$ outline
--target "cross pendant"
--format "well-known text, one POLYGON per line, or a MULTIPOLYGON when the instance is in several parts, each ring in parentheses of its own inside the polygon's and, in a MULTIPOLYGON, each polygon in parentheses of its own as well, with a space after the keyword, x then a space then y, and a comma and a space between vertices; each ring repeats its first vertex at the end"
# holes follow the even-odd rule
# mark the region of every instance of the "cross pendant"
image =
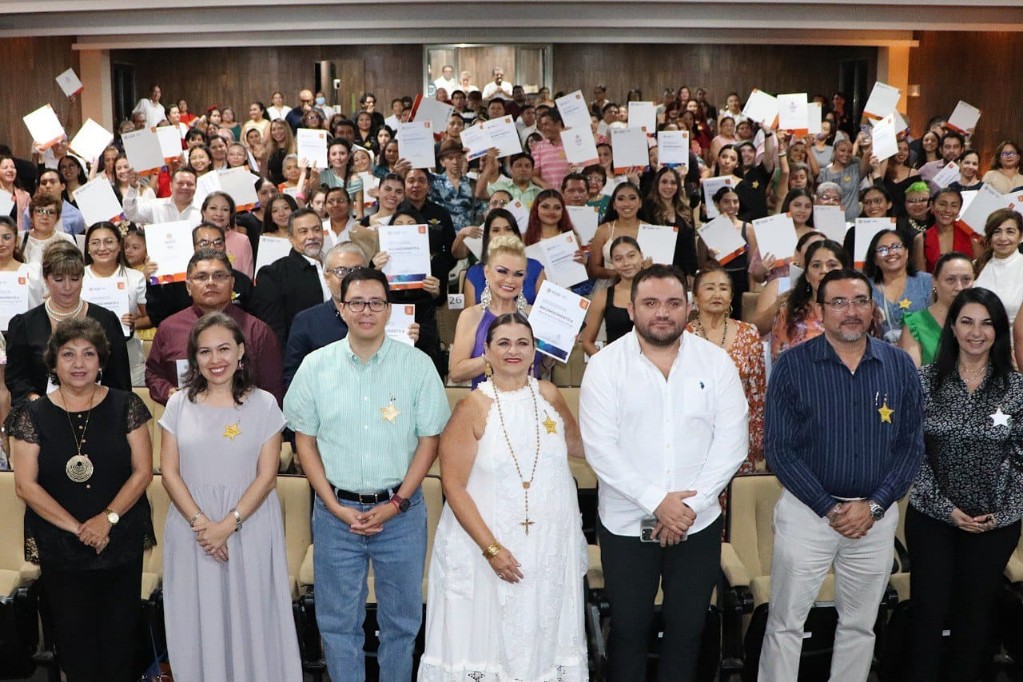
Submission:
POLYGON ((529 526, 535 525, 535 522, 529 520, 528 514, 523 522, 518 523, 523 526, 527 536, 529 531, 529 526))

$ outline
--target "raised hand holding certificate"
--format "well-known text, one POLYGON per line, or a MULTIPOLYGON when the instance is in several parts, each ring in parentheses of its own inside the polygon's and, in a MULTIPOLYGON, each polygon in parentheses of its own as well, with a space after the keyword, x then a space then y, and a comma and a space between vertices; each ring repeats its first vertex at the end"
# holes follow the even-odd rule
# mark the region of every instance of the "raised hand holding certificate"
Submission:
POLYGON ((547 279, 542 283, 528 317, 536 343, 537 350, 563 363, 567 362, 584 321, 590 301, 554 283, 547 279))
POLYGON ((185 281, 188 262, 195 251, 192 239, 192 224, 188 221, 176 221, 167 223, 151 224, 145 227, 145 239, 149 258, 156 264, 158 268, 151 278, 156 284, 185 281))
POLYGON ((773 128, 778 119, 779 111, 779 104, 777 98, 769 94, 758 89, 754 88, 751 93, 742 112, 745 116, 767 128, 773 128))
POLYGON ((661 131, 657 133, 658 147, 658 161, 661 165, 673 168, 682 166, 689 167, 689 147, 690 143, 688 131, 661 131))
POLYGON ((38 109, 23 117, 23 121, 31 134, 34 142, 39 149, 46 150, 65 137, 65 132, 63 127, 49 103, 38 109))
POLYGON ((714 194, 723 187, 731 187, 734 179, 730 176, 718 176, 714 177, 701 179, 703 190, 704 204, 708 218, 711 219, 717 218, 720 214, 713 200, 714 194))
POLYGON ((951 129, 966 134, 972 134, 981 115, 980 109, 960 100, 947 122, 946 126, 951 129))
POLYGON ((308 165, 320 169, 328 169, 327 150, 327 131, 300 128, 296 135, 296 141, 297 155, 299 159, 304 159, 308 165))
POLYGON ((409 334, 409 330, 414 321, 415 305, 411 304, 393 304, 391 308, 388 321, 385 328, 386 335, 393 340, 412 346, 415 344, 409 334))
POLYGON ((678 234, 678 228, 673 226, 654 225, 642 223, 638 226, 637 240, 644 258, 651 258, 654 263, 672 265, 678 234))
POLYGON ((577 90, 555 100, 556 106, 564 124, 567 129, 577 129, 589 133, 591 121, 589 107, 581 91, 577 90))
POLYGON ((794 93, 790 94, 779 94, 777 98, 779 111, 778 126, 780 130, 790 131, 797 136, 805 136, 808 132, 808 106, 806 93, 794 93))
POLYGON ((798 239, 792 218, 787 214, 775 214, 775 215, 753 221, 753 227, 761 256, 772 255, 778 262, 787 262, 791 260, 795 251, 798 239))
POLYGON ((873 147, 873 154, 879 161, 883 161, 898 154, 898 148, 897 135, 894 112, 883 117, 880 121, 876 122, 871 132, 873 147))
POLYGON ((114 192, 112 186, 105 176, 101 175, 78 188, 72 193, 86 225, 92 225, 96 223, 105 221, 116 222, 123 218, 123 209, 114 192))
POLYGON ((426 225, 378 225, 379 251, 388 253, 388 260, 381 270, 386 275, 391 289, 396 290, 423 288, 425 278, 430 275, 430 253, 428 229, 426 225))
POLYGON ((498 157, 501 158, 521 153, 522 149, 521 140, 514 122, 511 116, 506 116, 486 121, 482 126, 491 139, 491 147, 498 149, 498 157))
POLYGON ((82 83, 73 68, 69 68, 54 78, 67 97, 72 97, 80 93, 84 88, 82 83))
POLYGON ((656 107, 654 102, 645 102, 633 101, 628 103, 628 127, 638 129, 648 135, 654 135, 656 131, 656 107))
POLYGON ((141 175, 156 174, 165 162, 158 134, 148 129, 126 132, 121 137, 127 159, 132 168, 141 175))
POLYGON ((401 123, 397 132, 399 157, 409 161, 413 168, 433 168, 436 163, 433 133, 430 121, 415 122, 401 123))
POLYGON ((595 140, 589 128, 577 128, 569 130, 564 130, 560 133, 566 159, 571 164, 582 167, 597 162, 599 157, 597 152, 595 140))
POLYGON ((555 237, 540 240, 536 245, 543 254, 543 260, 547 279, 566 288, 588 280, 588 275, 584 265, 575 260, 575 253, 581 249, 574 232, 569 231, 555 237))
POLYGON ((882 218, 856 218, 854 230, 854 264, 857 269, 862 268, 868 257, 867 250, 875 235, 883 230, 895 230, 895 218, 880 217, 882 218))
POLYGON ((259 200, 255 188, 255 181, 259 178, 251 173, 248 169, 240 167, 217 171, 222 191, 228 194, 236 202, 236 212, 251 210, 259 200))
POLYGON ((954 181, 958 180, 960 176, 960 167, 953 161, 951 161, 945 166, 933 177, 931 181, 940 188, 945 188, 954 181))
POLYGON ((599 210, 597 206, 566 206, 573 228, 576 232, 582 244, 587 245, 591 242, 599 225, 599 210))
POLYGON ((882 118, 895 111, 901 96, 901 91, 897 88, 882 82, 878 81, 874 86, 864 108, 864 114, 873 118, 882 118))
POLYGON ((646 135, 642 130, 635 128, 611 128, 611 135, 614 173, 624 173, 638 167, 646 167, 649 163, 649 154, 646 135))
POLYGON ((182 143, 182 138, 178 128, 171 126, 161 126, 154 129, 160 142, 161 150, 165 163, 169 164, 173 161, 180 158, 183 154, 182 143))
POLYGON ((7 331, 10 320, 13 316, 27 312, 29 300, 29 287, 28 278, 25 273, 0 271, 0 330, 7 331))
POLYGON ((844 209, 840 206, 814 206, 813 211, 814 229, 822 233, 829 239, 842 244, 848 230, 844 209))
POLYGON ((714 257, 721 265, 725 265, 745 252, 749 246, 727 216, 720 216, 706 223, 699 229, 698 234, 714 257))
POLYGON ((967 208, 963 212, 960 220, 978 235, 983 235, 986 221, 989 215, 996 210, 1010 207, 1011 201, 1009 196, 1003 195, 985 182, 967 208))
POLYGON ((82 127, 70 142, 70 148, 77 154, 85 159, 98 159, 104 150, 112 141, 114 137, 112 132, 108 131, 101 125, 90 118, 86 120, 82 127))
POLYGON ((454 109, 453 105, 443 103, 433 98, 425 97, 420 94, 415 99, 409 121, 415 122, 429 122, 431 131, 442 131, 446 129, 449 120, 454 109))
POLYGON ((81 299, 107 309, 114 313, 121 322, 122 332, 126 338, 131 336, 132 329, 122 321, 123 316, 130 312, 130 303, 126 277, 117 277, 101 278, 87 277, 82 280, 81 299))
POLYGON ((486 154, 492 146, 491 137, 482 125, 470 125, 463 130, 460 136, 460 141, 464 148, 468 150, 465 158, 470 161, 480 158, 486 154))

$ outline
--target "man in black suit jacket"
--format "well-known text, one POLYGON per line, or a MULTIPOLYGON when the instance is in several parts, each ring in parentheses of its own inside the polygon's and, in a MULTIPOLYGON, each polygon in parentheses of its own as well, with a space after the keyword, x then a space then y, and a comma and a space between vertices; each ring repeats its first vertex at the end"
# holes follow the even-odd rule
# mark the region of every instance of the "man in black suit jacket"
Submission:
POLYGON ((256 276, 256 283, 252 299, 252 312, 272 329, 278 338, 283 349, 286 345, 292 322, 297 314, 330 298, 330 294, 324 277, 321 256, 323 233, 322 221, 312 209, 299 209, 289 218, 288 231, 293 248, 287 256, 260 269, 256 276))

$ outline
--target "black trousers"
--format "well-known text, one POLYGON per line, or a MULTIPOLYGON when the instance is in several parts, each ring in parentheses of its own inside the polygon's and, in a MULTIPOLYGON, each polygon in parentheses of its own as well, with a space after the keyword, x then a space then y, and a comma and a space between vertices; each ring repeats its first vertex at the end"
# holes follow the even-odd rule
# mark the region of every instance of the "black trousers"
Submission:
POLYGON ((956 682, 975 682, 980 674, 987 643, 994 599, 1008 559, 1020 540, 1021 522, 978 534, 968 533, 922 513, 910 505, 907 510, 905 526, 911 570, 910 647, 914 681, 925 682, 947 679, 956 682), (943 667, 939 656, 942 632, 946 625, 950 627, 951 647, 948 659, 943 667))
POLYGON ((643 543, 638 538, 613 535, 600 524, 598 529, 606 591, 611 611, 607 674, 608 682, 636 682, 646 679, 647 650, 654 613, 654 602, 659 585, 663 588, 662 612, 665 623, 657 678, 663 682, 690 682, 695 680, 702 633, 711 594, 720 574, 721 532, 722 522, 720 516, 712 525, 676 545, 663 548, 657 543, 643 543))
POLYGON ((44 566, 42 573, 43 587, 53 619, 57 657, 68 682, 134 682, 132 673, 141 609, 141 586, 142 562, 141 557, 136 561, 110 569, 92 570, 54 570, 44 566))

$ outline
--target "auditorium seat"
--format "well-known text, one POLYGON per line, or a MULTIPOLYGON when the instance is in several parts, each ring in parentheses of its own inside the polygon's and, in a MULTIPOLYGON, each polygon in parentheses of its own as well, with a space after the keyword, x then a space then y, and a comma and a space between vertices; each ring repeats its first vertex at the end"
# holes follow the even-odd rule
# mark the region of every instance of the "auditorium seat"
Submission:
POLYGON ((37 600, 37 581, 40 575, 38 566, 25 561, 23 523, 25 505, 15 492, 14 475, 12 471, 0 471, 0 516, 4 529, 0 534, 0 679, 27 677, 32 674, 36 666, 33 658, 39 639, 37 600))
POLYGON ((158 403, 151 398, 148 388, 144 387, 134 387, 133 391, 141 398, 152 415, 152 418, 148 424, 148 429, 150 432, 153 456, 153 464, 154 472, 160 472, 160 466, 161 428, 158 423, 164 412, 164 406, 158 403))
POLYGON ((153 478, 148 487, 146 492, 152 511, 153 524, 155 532, 156 546, 145 551, 143 558, 143 567, 141 597, 143 601, 148 601, 155 591, 162 586, 162 576, 163 572, 162 557, 165 525, 168 513, 179 513, 172 507, 170 499, 162 483, 162 477, 157 474, 153 478))
POLYGON ((440 340, 445 347, 449 347, 453 343, 458 316, 463 311, 459 309, 451 309, 446 306, 436 308, 436 318, 440 340))
POLYGON ((563 387, 577 387, 581 385, 582 378, 586 367, 586 356, 581 344, 577 342, 573 347, 567 363, 555 362, 552 372, 551 380, 556 386, 563 387))
POLYGON ((311 520, 313 492, 305 476, 285 475, 278 475, 276 481, 276 489, 280 504, 284 529, 289 582, 292 599, 297 599, 311 584, 303 584, 301 571, 306 555, 311 557, 312 537, 311 520))

